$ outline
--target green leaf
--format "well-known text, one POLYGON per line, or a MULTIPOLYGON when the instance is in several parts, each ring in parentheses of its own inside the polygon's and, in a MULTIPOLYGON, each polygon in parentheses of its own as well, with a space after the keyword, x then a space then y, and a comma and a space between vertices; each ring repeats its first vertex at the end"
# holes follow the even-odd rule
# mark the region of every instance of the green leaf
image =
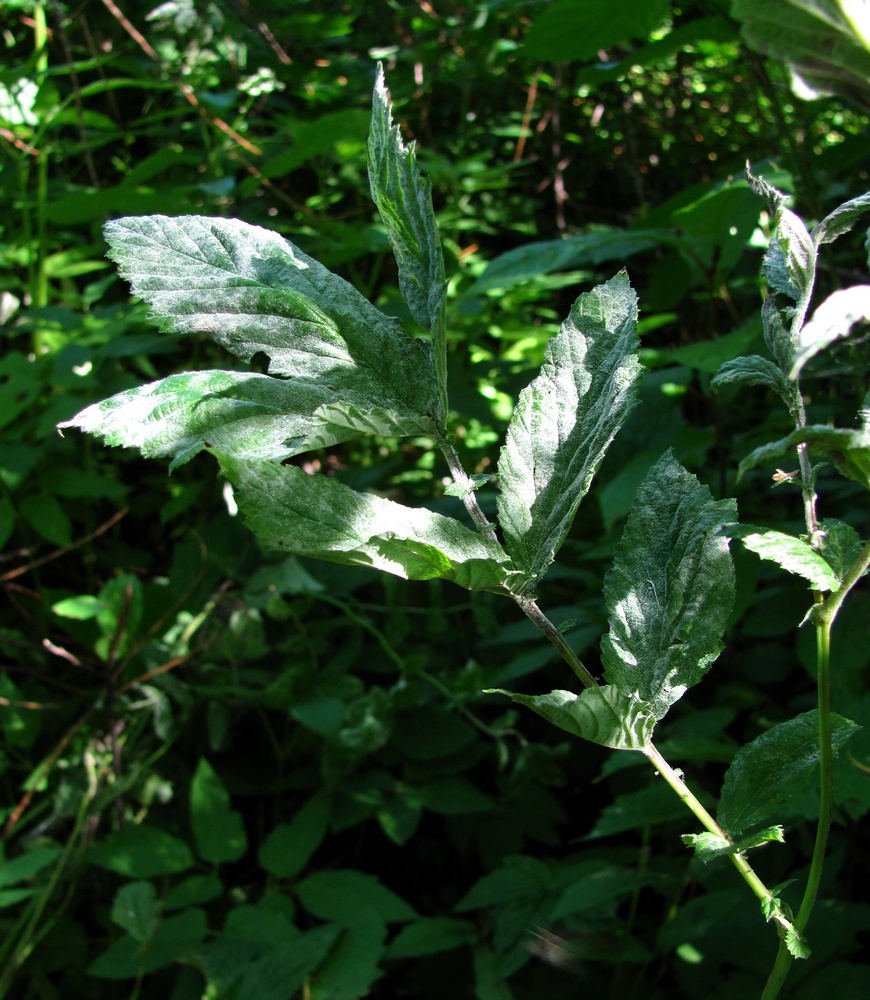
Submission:
POLYGON ((388 959, 414 958, 426 955, 433 954, 472 944, 479 939, 479 933, 474 924, 469 921, 455 918, 438 917, 420 919, 404 927, 388 947, 384 957, 388 959))
POLYGON ((811 319, 800 330, 795 348, 795 355, 789 378, 796 380, 807 361, 821 350, 836 340, 849 335, 856 324, 870 322, 870 285, 857 285, 850 288, 835 291, 816 309, 811 319))
POLYGON ((181 465, 207 446, 243 459, 279 461, 304 452, 342 442, 367 434, 398 436, 426 431, 424 425, 404 420, 395 409, 378 406, 367 385, 342 383, 340 401, 337 397, 336 383, 301 378, 286 380, 259 374, 213 370, 179 374, 119 393, 86 408, 59 427, 74 427, 102 437, 106 444, 138 448, 145 457, 175 456, 171 468, 181 465))
POLYGON ((651 740, 655 721, 651 706, 631 695, 623 693, 613 686, 607 685, 593 688, 586 688, 578 695, 569 691, 555 690, 546 695, 534 696, 518 694, 494 688, 488 692, 505 694, 515 702, 529 707, 548 721, 576 736, 613 749, 642 751, 651 740))
MULTIPOLYGON (((775 295, 767 295, 761 309, 764 339, 769 351, 773 356, 783 376, 790 369, 794 355, 794 340, 790 329, 786 329, 783 320, 783 316, 777 305, 775 295)), ((782 395, 786 404, 791 410, 790 396, 782 395)), ((782 386, 786 385, 783 377, 782 386)))
POLYGON ((862 214, 870 209, 870 191, 841 205, 815 226, 812 232, 812 238, 817 245, 831 242, 839 236, 851 230, 856 221, 862 214))
POLYGON ((695 854, 701 862, 708 863, 716 858, 741 853, 770 842, 784 843, 784 832, 782 826, 773 826, 762 830, 757 833, 736 842, 732 842, 716 834, 709 832, 698 834, 681 835, 681 838, 686 845, 694 848, 695 854))
MULTIPOLYGON (((717 816, 718 822, 735 839, 753 827, 775 818, 787 808, 789 802, 811 788, 818 779, 819 739, 817 710, 812 710, 778 725, 764 733, 738 751, 725 776, 717 816)), ((845 718, 832 713, 833 745, 835 751, 860 728, 845 718)))
POLYGON ((369 921, 383 923, 413 920, 417 915, 407 903, 373 876, 354 870, 335 869, 315 873, 298 884, 296 890, 300 900, 308 912, 322 919, 333 921, 343 926, 352 926, 369 921))
POLYGON ((107 841, 95 844, 89 852, 89 860, 100 867, 130 878, 143 879, 186 871, 194 865, 194 859, 186 842, 161 829, 143 824, 129 824, 110 836, 107 841))
MULTIPOLYGON (((288 412, 299 415, 313 402, 318 410, 306 433, 313 435, 318 424, 326 425, 326 435, 335 435, 337 426, 349 428, 344 439, 376 431, 385 419, 395 433, 437 433, 440 418, 438 389, 428 345, 408 337, 397 322, 384 315, 347 283, 278 235, 236 220, 151 216, 110 221, 105 230, 111 255, 136 294, 150 304, 153 317, 163 331, 177 334, 204 333, 245 361, 265 354, 270 375, 293 376, 294 384, 288 412)), ((225 382, 218 391, 241 391, 241 403, 275 405, 281 390, 264 399, 261 383, 256 380, 225 382)), ((209 390, 205 372, 198 383, 170 383, 170 389, 209 390)), ((269 432, 279 437, 285 431, 279 424, 269 432)), ((187 394, 182 402, 192 405, 187 394)))
POLYGON ((198 854, 204 860, 216 865, 237 860, 243 856, 247 848, 247 839, 241 814, 231 808, 229 794, 220 778, 205 758, 201 758, 191 783, 190 796, 191 823, 198 854))
POLYGON ((600 50, 634 39, 644 39, 664 21, 669 11, 668 0, 623 0, 617 6, 607 0, 560 0, 549 6, 536 20, 527 35, 522 52, 530 58, 551 62, 594 59, 600 50))
POLYGON ((759 384, 768 387, 786 401, 790 396, 789 388, 782 372, 774 363, 758 355, 753 355, 734 359, 723 364, 711 382, 711 386, 715 388, 730 384, 759 384))
MULTIPOLYGON (((387 929, 383 922, 374 919, 370 919, 347 926, 326 959, 313 974, 306 985, 306 996, 312 1000, 354 1000, 371 995, 371 986, 384 974, 378 963, 383 955, 387 929)), ((286 991, 281 995, 287 997, 286 991)))
POLYGON ((606 283, 579 297, 556 337, 547 345, 541 372, 520 395, 498 461, 500 489, 498 512, 507 550, 516 565, 528 578, 522 589, 529 590, 544 575, 569 530, 578 506, 587 491, 608 447, 636 401, 636 387, 641 369, 637 359, 637 299, 624 271, 606 283))
MULTIPOLYGON (((796 299, 813 284, 815 272, 816 247, 802 220, 792 211, 782 205, 778 211, 776 219, 777 225, 773 240, 777 243, 782 252, 782 261, 788 280, 788 285, 792 289, 791 296, 796 299), (799 294, 794 296, 793 290, 799 294)), ((778 287, 771 279, 763 267, 763 274, 774 287, 778 287)))
POLYGON ((713 502, 709 490, 678 464, 669 451, 650 471, 638 491, 611 568, 604 581, 604 592, 609 612, 610 631, 602 640, 602 656, 606 679, 627 694, 634 694, 650 704, 655 720, 661 719, 676 700, 705 674, 722 649, 721 637, 734 600, 734 572, 727 541, 717 529, 736 518, 736 506, 733 500, 713 502))
POLYGON ((762 275, 772 289, 787 296, 796 302, 800 297, 800 291, 791 283, 785 251, 779 240, 775 236, 770 240, 763 259, 762 268, 762 275))
POLYGON ((161 908, 157 901, 157 894, 154 885, 146 881, 136 881, 122 886, 116 894, 112 904, 111 917, 113 922, 128 932, 137 942, 144 943, 151 938, 157 926, 161 908))
POLYGON ((274 828, 260 848, 259 859, 261 867, 271 875, 281 878, 293 878, 301 871, 325 836, 328 828, 330 806, 328 797, 316 794, 300 808, 290 823, 280 824, 274 828))
POLYGON ((842 582, 864 548, 864 544, 855 529, 838 519, 825 519, 820 522, 819 550, 840 583, 842 582))
POLYGON ((415 145, 404 146, 399 126, 392 123, 391 105, 385 83, 383 68, 379 66, 373 98, 372 120, 368 143, 369 178, 372 196, 386 228, 398 266, 400 289, 415 320, 432 334, 435 372, 442 403, 441 420, 445 419, 447 407, 446 340, 444 318, 446 283, 441 244, 432 204, 431 183, 422 177, 416 164, 415 145))
POLYGON ((238 461, 226 455, 217 455, 223 471, 236 489, 236 500, 252 531, 267 546, 345 564, 370 566, 410 579, 446 578, 468 589, 504 590, 515 575, 502 547, 452 519, 423 509, 413 509, 373 495, 358 493, 331 477, 309 475, 297 467, 238 461))
POLYGON ((31 850, 26 853, 11 859, 0 858, 0 888, 9 886, 29 880, 45 867, 54 863, 61 856, 61 849, 53 847, 44 847, 31 850))
POLYGON ((750 525, 733 525, 724 530, 729 537, 740 539, 746 548, 755 553, 761 558, 775 563, 788 572, 802 577, 809 582, 814 591, 832 591, 838 588, 840 580, 832 567, 820 552, 814 550, 807 540, 778 531, 750 525))
POLYGON ((93 619, 104 610, 104 604, 98 597, 91 595, 79 595, 60 600, 51 606, 51 611, 61 617, 83 621, 93 619))
POLYGON ((812 452, 819 455, 836 467, 841 474, 870 490, 870 430, 839 429, 821 425, 811 425, 796 430, 784 438, 757 448, 741 461, 738 468, 738 479, 748 470, 762 464, 767 464, 787 453, 793 452, 800 443, 808 444, 812 452))

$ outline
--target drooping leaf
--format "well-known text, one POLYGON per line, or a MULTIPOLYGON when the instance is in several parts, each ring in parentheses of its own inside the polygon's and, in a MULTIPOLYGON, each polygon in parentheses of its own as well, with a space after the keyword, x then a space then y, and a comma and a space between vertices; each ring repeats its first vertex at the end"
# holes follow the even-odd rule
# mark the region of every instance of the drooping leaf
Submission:
POLYGON ((320 391, 333 391, 341 418, 333 422, 346 422, 345 399, 351 410, 388 412, 397 426, 407 426, 405 433, 435 433, 439 416, 439 400, 429 346, 407 336, 398 323, 381 313, 351 286, 277 234, 238 221, 190 216, 175 218, 152 216, 111 221, 105 228, 111 256, 134 291, 150 305, 153 318, 164 332, 179 334, 203 333, 246 361, 261 353, 268 358, 268 373, 319 383, 320 391))
POLYGON ((503 693, 515 702, 529 707, 548 721, 576 736, 613 749, 643 750, 651 740, 655 721, 651 707, 636 697, 624 693, 610 685, 583 689, 579 695, 569 691, 555 690, 546 695, 534 696, 518 694, 498 689, 488 693, 503 693))
POLYGON ((848 336, 856 324, 870 322, 870 285, 858 285, 833 292, 815 311, 810 321, 803 326, 798 336, 795 356, 789 376, 792 380, 797 379, 806 362, 821 350, 839 338, 848 336))
POLYGON ((59 427, 73 426, 104 438, 107 444, 138 448, 145 457, 175 456, 171 468, 179 466, 207 446, 245 460, 279 460, 314 449, 325 447, 367 434, 397 436, 425 432, 427 425, 387 407, 377 406, 370 388, 351 369, 349 382, 336 383, 302 378, 286 380, 259 374, 215 370, 179 374, 122 392, 86 408, 59 427))
POLYGON ((637 298, 624 271, 610 281, 579 297, 556 337, 547 346, 541 372, 520 395, 498 460, 499 485, 498 512, 507 550, 518 569, 527 575, 527 590, 543 576, 565 538, 577 510, 608 447, 635 403, 640 367, 636 355, 637 298))
MULTIPOLYGON (((819 744, 818 711, 812 710, 773 727, 739 750, 725 776, 717 816, 718 823, 734 838, 756 826, 778 817, 792 799, 809 790, 818 779, 819 744)), ((834 752, 861 727, 835 713, 832 718, 834 752)))
POLYGON ((253 533, 268 547, 351 565, 371 566, 409 579, 445 578, 469 589, 503 590, 515 574, 502 547, 451 518, 422 509, 410 508, 374 495, 358 493, 331 477, 307 474, 297 467, 239 461, 227 455, 217 455, 222 469, 235 488, 236 501, 253 533))
POLYGON ((391 106, 382 69, 379 65, 373 100, 373 112, 368 144, 369 177, 371 192, 387 231, 398 266, 400 288, 415 320, 432 334, 436 376, 446 412, 446 346, 444 316, 446 283, 441 244, 432 204, 431 183, 422 177, 416 163, 415 145, 403 145, 399 126, 392 123, 391 106))
POLYGON ((723 364, 710 383, 715 388, 730 384, 759 384, 771 389, 786 401, 791 393, 782 371, 771 361, 758 355, 752 355, 734 359, 723 364))
POLYGON ((729 537, 740 539, 746 548, 755 553, 761 558, 775 563, 788 572, 802 577, 808 581, 814 591, 835 591, 841 582, 828 561, 804 539, 774 530, 748 525, 734 525, 725 530, 729 537))
POLYGON ((812 453, 820 456, 835 466, 841 474, 870 490, 870 430, 839 429, 821 425, 812 425, 797 429, 786 437, 757 448, 741 461, 738 468, 738 479, 748 470, 761 464, 772 463, 781 456, 794 450, 801 443, 808 444, 812 453))
POLYGON ((857 220, 862 214, 870 209, 870 191, 842 204, 815 226, 812 232, 812 237, 816 245, 831 242, 839 236, 851 230, 857 220))
POLYGON ((634 694, 649 704, 657 721, 688 687, 699 681, 722 650, 722 635, 734 598, 734 572, 727 541, 717 529, 736 518, 736 506, 732 500, 713 502, 708 489, 677 463, 670 451, 651 469, 639 490, 603 588, 609 613, 610 631, 601 641, 606 680, 627 694, 634 694))

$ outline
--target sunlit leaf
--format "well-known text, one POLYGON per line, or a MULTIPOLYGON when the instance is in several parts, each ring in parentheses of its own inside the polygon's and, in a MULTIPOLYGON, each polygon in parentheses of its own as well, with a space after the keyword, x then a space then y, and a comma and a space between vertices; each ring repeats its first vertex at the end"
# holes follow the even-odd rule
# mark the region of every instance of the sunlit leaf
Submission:
POLYGON ((608 447, 634 404, 640 368, 637 358, 637 299, 624 271, 578 299, 556 337, 547 346, 540 375, 520 394, 498 462, 499 485, 498 514, 507 549, 518 569, 527 574, 529 589, 543 576, 565 538, 577 510, 608 447))
POLYGON ((822 425, 812 425, 795 430, 786 437, 757 448, 741 461, 738 468, 738 478, 750 469, 759 465, 771 463, 787 453, 793 453, 798 444, 807 443, 812 452, 836 467, 841 474, 861 484, 866 489, 870 489, 870 430, 839 429, 822 425))
POLYGON ((839 236, 851 230, 858 218, 870 209, 870 191, 841 205, 815 226, 812 232, 813 239, 817 245, 831 242, 839 236))
POLYGON ((808 581, 813 590, 824 591, 836 590, 840 582, 838 576, 821 553, 813 549, 807 540, 778 531, 749 525, 734 525, 726 529, 729 537, 740 539, 746 548, 755 553, 761 558, 775 563, 788 572, 802 577, 808 581))
POLYGON ((736 520, 736 506, 732 500, 713 502, 709 490, 677 463, 669 451, 650 471, 638 491, 604 586, 611 630, 601 641, 606 680, 628 694, 633 694, 649 704, 657 721, 678 698, 705 674, 722 649, 722 635, 734 598, 734 572, 727 541, 718 530, 722 524, 736 520))
POLYGON ((856 324, 870 322, 870 285, 858 285, 835 291, 816 309, 810 321, 803 326, 798 336, 793 364, 789 375, 792 380, 797 379, 806 362, 821 350, 839 338, 848 336, 856 324))

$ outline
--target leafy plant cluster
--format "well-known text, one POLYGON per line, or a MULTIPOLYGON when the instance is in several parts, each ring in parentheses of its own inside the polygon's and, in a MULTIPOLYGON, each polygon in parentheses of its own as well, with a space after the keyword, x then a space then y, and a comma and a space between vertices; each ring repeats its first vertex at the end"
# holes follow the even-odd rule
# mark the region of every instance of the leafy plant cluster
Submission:
MULTIPOLYGON (((20 179, 18 207, 35 225, 5 246, 11 350, 5 358, 4 529, 15 542, 4 584, 15 614, 4 634, 13 659, 2 680, 7 849, 0 872, 7 931, 1 989, 119 995, 326 996, 467 994, 485 998, 574 992, 578 974, 614 995, 814 996, 827 987, 861 995, 864 966, 849 960, 867 930, 867 908, 845 888, 861 870, 858 822, 867 810, 866 603, 860 590, 843 603, 865 568, 866 427, 835 429, 863 400, 864 285, 834 293, 807 320, 812 294, 856 260, 849 233, 868 203, 858 194, 810 230, 788 206, 789 171, 710 180, 681 193, 677 174, 628 198, 616 183, 611 224, 564 229, 578 205, 553 196, 579 178, 559 155, 577 141, 556 122, 528 160, 506 167, 531 134, 520 111, 481 130, 447 108, 485 108, 510 80, 560 101, 567 69, 529 71, 514 58, 513 12, 535 15, 527 52, 586 59, 554 48, 576 10, 563 4, 420 24, 425 82, 416 104, 429 153, 403 144, 380 80, 368 140, 369 179, 383 229, 337 217, 358 210, 369 113, 357 104, 372 70, 348 57, 333 14, 296 18, 334 54, 334 66, 285 73, 309 99, 310 126, 288 114, 280 86, 249 93, 235 76, 230 102, 200 101, 223 67, 243 65, 241 34, 221 36, 220 14, 163 9, 151 34, 170 113, 137 122, 136 135, 197 121, 211 187, 195 196, 211 216, 121 218, 105 229, 112 256, 165 333, 201 333, 242 362, 232 367, 204 340, 153 335, 143 309, 112 301, 96 232, 87 239, 55 205, 57 192, 96 225, 103 212, 190 210, 189 168, 150 193, 142 171, 109 195, 86 183, 66 192, 48 157, 4 162, 20 179), (148 466, 53 434, 59 420, 173 462, 168 483, 148 466), (267 150, 272 119, 300 130, 269 168, 230 177, 246 142, 267 150), (489 265, 469 237, 501 251, 544 215, 558 239, 509 250, 489 265), (743 248, 766 243, 762 323, 752 319, 755 265, 743 248), (744 471, 782 463, 774 492, 734 480, 739 461, 744 471), (577 282, 597 286, 581 295, 557 329, 551 301, 577 282), (208 486, 193 455, 211 451, 231 486, 208 486), (486 77, 474 80, 462 55, 474 44, 491 53, 486 77), (274 198, 293 241, 261 227, 274 198), (387 244, 395 253, 400 299, 382 275, 387 244), (54 262, 47 251, 59 237, 79 255, 54 262), (601 283, 629 256, 643 311, 624 271, 601 283), (815 493, 839 510, 844 521, 820 516, 815 493), (196 80, 197 110, 183 97, 182 78, 196 80), (250 222, 214 218, 239 204, 250 222), (722 654, 713 678, 680 700, 722 654), (532 198, 539 165, 552 185, 532 198), (417 163, 436 180, 435 206, 417 163)), ((635 147, 631 165, 609 152, 631 86, 644 88, 650 134, 667 133, 668 74, 679 38, 703 52, 679 79, 726 93, 737 28, 720 9, 712 25, 673 11, 670 34, 655 38, 667 5, 597 41, 620 56, 603 82, 581 65, 571 82, 602 99, 600 147, 583 160, 591 174, 645 178, 635 147)), ((846 118, 833 101, 792 151, 808 199, 830 204, 846 118)), ((49 112, 49 76, 38 113, 59 145, 75 116, 49 112)), ((413 48, 398 47, 391 80, 412 79, 413 48)), ((779 89, 780 113, 811 117, 779 89)), ((129 97, 148 95, 144 61, 129 97)), ((101 99, 115 87, 73 88, 101 99)))

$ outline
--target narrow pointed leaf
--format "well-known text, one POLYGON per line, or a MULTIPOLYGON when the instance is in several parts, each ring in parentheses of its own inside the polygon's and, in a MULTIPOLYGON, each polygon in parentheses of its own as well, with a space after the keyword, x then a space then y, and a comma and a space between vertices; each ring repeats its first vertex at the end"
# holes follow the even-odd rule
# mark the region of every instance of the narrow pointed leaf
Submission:
POLYGON ((777 393, 781 398, 786 399, 789 395, 789 387, 781 370, 771 361, 758 355, 753 355, 734 359, 723 364, 711 382, 711 386, 718 388, 724 385, 732 384, 763 385, 777 393))
POLYGON ((815 226, 812 232, 812 237, 816 245, 831 242, 839 236, 851 230, 858 218, 870 209, 870 192, 867 192, 841 205, 815 226))
POLYGON ((350 393, 374 408, 394 414, 394 423, 436 431, 439 405, 429 346, 409 337, 397 322, 384 315, 347 283, 274 232, 233 220, 189 216, 177 218, 151 216, 113 221, 104 227, 111 255, 136 294, 150 304, 153 318, 164 332, 179 334, 203 333, 246 361, 262 353, 269 359, 269 374, 317 380, 340 400, 350 393))
POLYGON ((755 553, 761 558, 775 563, 788 572, 802 577, 808 581, 813 590, 824 591, 835 591, 841 582, 834 570, 821 553, 814 550, 806 540, 777 531, 749 525, 735 525, 726 529, 729 537, 740 539, 746 548, 755 553))
POLYGON ((104 438, 106 444, 136 447, 147 457, 173 456, 172 468, 178 466, 207 446, 246 460, 281 460, 312 449, 321 448, 371 433, 389 437, 426 432, 427 424, 403 417, 394 410, 373 405, 372 400, 356 391, 353 377, 343 386, 340 402, 334 389, 323 382, 303 378, 287 380, 254 373, 213 370, 180 374, 125 391, 88 407, 59 427, 75 427, 104 438))
POLYGON ((848 336, 856 324, 870 322, 870 285, 857 285, 850 288, 833 292, 815 311, 810 321, 805 324, 798 335, 795 357, 789 376, 792 380, 797 379, 805 363, 821 350, 839 338, 848 336))
POLYGON ((387 231, 398 266, 400 289, 415 320, 432 333, 436 376, 446 405, 446 346, 444 322, 444 309, 446 285, 442 249, 432 204, 431 183, 422 177, 416 163, 415 144, 403 145, 399 126, 392 123, 391 106, 382 67, 379 67, 373 98, 372 120, 368 143, 369 176, 371 192, 387 231))
POLYGON ((795 430, 785 438, 757 448, 741 461, 738 468, 738 478, 753 467, 774 462, 783 455, 794 451, 799 444, 806 443, 813 454, 821 457, 835 466, 841 474, 870 490, 870 431, 834 428, 823 425, 812 425, 795 430))
POLYGON ((555 690, 546 695, 536 696, 518 694, 498 689, 488 692, 506 694, 512 701, 530 708, 548 721, 574 735, 594 743, 616 749, 643 751, 652 738, 655 721, 651 707, 636 697, 624 693, 612 686, 606 685, 582 690, 580 694, 562 690, 555 690))
POLYGON ((702 677, 722 650, 721 638, 734 598, 734 572, 726 538, 718 531, 722 524, 736 520, 736 506, 732 500, 713 502, 708 489, 677 463, 669 452, 652 469, 640 487, 604 587, 611 629, 601 642, 606 681, 650 704, 657 720, 663 717, 672 703, 702 677))
POLYGON ((543 576, 565 538, 577 510, 608 447, 635 402, 640 366, 637 360, 637 299, 624 271, 605 284, 579 297, 557 336, 548 344, 540 374, 520 395, 500 455, 498 468, 500 487, 498 511, 506 547, 516 566, 528 576, 527 589, 543 576))
POLYGON ((410 508, 377 496, 355 492, 332 477, 305 474, 300 468, 266 463, 243 462, 226 455, 217 455, 223 471, 235 488, 235 498, 250 528, 265 546, 350 565, 369 566, 410 579, 444 578, 469 589, 503 590, 514 573, 502 547, 449 518, 423 509, 410 508))
POLYGON ((790 329, 786 329, 782 314, 779 309, 774 295, 768 295, 762 306, 762 323, 765 342, 783 375, 790 369, 794 354, 794 340, 790 329))
MULTIPOLYGON (((774 239, 782 251, 782 263, 786 271, 788 285, 800 294, 813 284, 815 269, 816 248, 811 237, 802 220, 793 212, 782 205, 777 214, 777 225, 774 239)), ((769 272, 772 261, 765 261, 768 265, 767 272, 763 267, 763 272, 770 282, 769 272)), ((778 261, 778 256, 773 259, 778 261)))
POLYGON ((797 302, 800 297, 800 291, 792 284, 789 274, 786 255, 782 245, 776 238, 772 238, 769 243, 763 259, 762 268, 762 274, 765 280, 770 287, 797 302))
MULTIPOLYGON (((717 816, 719 824, 735 839, 754 827, 777 818, 787 809, 788 803, 813 787, 818 780, 819 749, 818 711, 812 710, 778 725, 762 734, 738 752, 725 775, 717 816)), ((835 751, 861 727, 839 715, 832 715, 833 743, 835 751)))

